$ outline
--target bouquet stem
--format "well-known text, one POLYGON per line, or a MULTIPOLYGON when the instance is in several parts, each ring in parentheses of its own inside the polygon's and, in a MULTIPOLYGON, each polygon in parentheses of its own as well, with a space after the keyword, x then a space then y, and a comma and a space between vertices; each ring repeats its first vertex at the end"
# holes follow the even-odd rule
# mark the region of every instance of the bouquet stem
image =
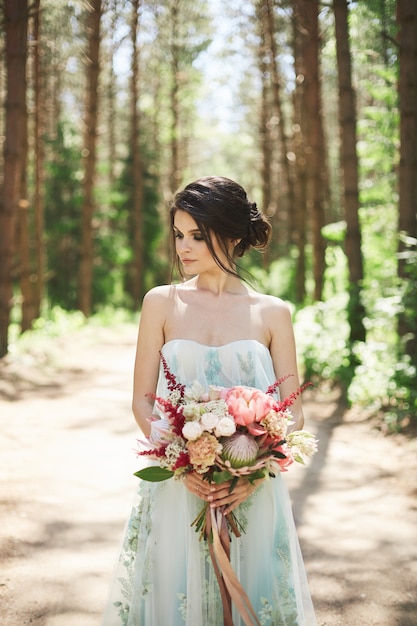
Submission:
POLYGON ((224 626, 233 626, 233 621, 231 611, 231 605, 233 601, 238 611, 246 626, 261 625, 247 595, 239 581, 230 563, 230 537, 228 531, 226 518, 219 509, 216 510, 208 507, 206 511, 206 528, 212 532, 213 541, 208 544, 213 565, 219 585, 223 604, 224 620, 224 626))

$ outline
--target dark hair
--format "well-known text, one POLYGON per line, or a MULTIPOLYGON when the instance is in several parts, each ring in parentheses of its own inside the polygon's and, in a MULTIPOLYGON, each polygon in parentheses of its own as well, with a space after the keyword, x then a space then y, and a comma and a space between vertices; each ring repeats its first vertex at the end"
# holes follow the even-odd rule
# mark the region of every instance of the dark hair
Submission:
MULTIPOLYGON (((267 248, 271 235, 271 226, 267 219, 259 212, 255 203, 250 202, 245 191, 242 186, 230 179, 222 177, 210 176, 201 178, 189 184, 175 195, 170 211, 172 235, 174 237, 173 227, 175 214, 179 209, 188 213, 194 220, 215 261, 227 273, 238 276, 237 272, 224 265, 215 253, 211 237, 213 233, 232 267, 236 266, 234 257, 241 257, 252 247, 261 250, 267 248), (230 255, 228 244, 231 239, 239 241, 235 247, 233 256, 230 255)), ((176 256, 176 265, 182 277, 181 267, 176 256)))

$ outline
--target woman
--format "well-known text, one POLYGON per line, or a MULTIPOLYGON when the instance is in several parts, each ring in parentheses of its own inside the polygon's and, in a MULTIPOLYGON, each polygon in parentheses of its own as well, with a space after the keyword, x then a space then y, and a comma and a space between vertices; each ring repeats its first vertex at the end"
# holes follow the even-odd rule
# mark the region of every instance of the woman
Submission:
MULTIPOLYGON (((139 330, 134 377, 133 410, 137 423, 145 436, 152 439, 152 415, 155 409, 148 393, 156 391, 157 396, 166 397, 168 390, 161 363, 160 350, 179 383, 189 386, 197 379, 204 386, 215 385, 228 387, 240 384, 266 390, 274 381, 291 373, 279 388, 284 398, 299 387, 293 331, 289 309, 280 299, 255 292, 239 277, 236 260, 252 247, 264 249, 271 236, 270 224, 249 201, 243 188, 227 178, 206 177, 191 183, 176 195, 171 211, 172 230, 180 273, 190 277, 180 284, 155 287, 144 298, 139 330)), ((224 514, 233 511, 247 530, 240 538, 233 537, 231 543, 231 562, 261 624, 276 626, 312 626, 316 623, 292 516, 290 501, 282 476, 252 484, 242 477, 230 494, 228 483, 216 486, 203 480, 199 474, 191 473, 182 480, 169 480, 162 483, 140 482, 139 503, 134 509, 128 524, 111 601, 104 623, 108 626, 123 624, 134 626, 220 626, 223 622, 222 603, 214 570, 208 554, 207 542, 201 541, 191 524, 206 501, 212 508, 223 507, 224 514)), ((304 420, 299 397, 291 408, 294 418, 293 430, 302 428, 304 420)), ((234 608, 233 620, 236 626, 244 624, 234 608)))

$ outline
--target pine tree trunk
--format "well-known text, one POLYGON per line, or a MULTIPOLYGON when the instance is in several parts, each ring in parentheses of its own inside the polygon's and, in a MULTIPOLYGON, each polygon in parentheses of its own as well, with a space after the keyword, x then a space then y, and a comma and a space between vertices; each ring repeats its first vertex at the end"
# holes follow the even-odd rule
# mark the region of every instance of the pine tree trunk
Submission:
MULTIPOLYGON (((400 131, 399 196, 399 231, 410 237, 417 238, 417 99, 417 5, 415 0, 398 0, 397 11, 397 16, 399 28, 399 83, 400 131)), ((405 263, 400 258, 399 269, 399 276, 404 277, 405 263)), ((404 249, 401 244, 400 250, 404 249)))
POLYGON ((263 14, 263 1, 257 3, 257 22, 259 29, 260 44, 258 48, 258 63, 262 86, 260 107, 259 124, 260 149, 262 156, 261 172, 262 186, 262 208, 268 215, 273 208, 271 205, 272 197, 271 164, 272 160, 271 139, 269 127, 269 121, 271 117, 269 98, 270 93, 268 76, 269 64, 267 60, 268 49, 265 38, 265 32, 263 14))
POLYGON ((19 259, 17 272, 19 280, 21 295, 21 331, 24 332, 30 329, 34 320, 33 291, 31 279, 31 246, 29 230, 29 203, 27 197, 27 172, 28 150, 28 119, 26 101, 26 97, 22 103, 21 126, 21 169, 20 196, 18 208, 17 235, 17 254, 19 259))
POLYGON ((5 132, 4 155, 4 176, 0 199, 0 358, 8 352, 8 331, 13 292, 12 273, 13 260, 15 251, 15 244, 17 213, 19 201, 22 164, 22 115, 25 96, 26 63, 27 51, 27 29, 28 13, 27 0, 4 0, 3 8, 6 40, 5 55, 7 71, 7 86, 5 132))
POLYGON ((43 78, 41 62, 41 23, 40 0, 34 0, 34 30, 33 62, 34 84, 34 197, 33 201, 34 217, 35 266, 34 299, 34 317, 39 317, 40 315, 44 291, 45 261, 44 220, 44 153, 43 136, 45 131, 44 124, 44 101, 43 78))
MULTIPOLYGON (((417 225, 417 74, 417 6, 414 0, 398 0, 397 7, 397 21, 399 28, 399 81, 398 85, 400 116, 400 153, 399 176, 399 209, 398 228, 400 232, 398 274, 400 278, 409 279, 408 271, 409 267, 406 260, 405 255, 416 251, 417 225), (408 245, 404 239, 408 239, 408 245)), ((410 356, 411 362, 415 364, 417 360, 417 348, 416 315, 415 306, 410 306, 408 313, 399 315, 398 332, 404 343, 405 352, 410 356)))
POLYGON ((92 282, 94 254, 93 249, 93 228, 92 221, 94 210, 94 186, 96 162, 96 143, 98 115, 98 90, 101 8, 101 0, 90 0, 90 11, 87 22, 88 26, 87 80, 85 127, 84 144, 84 168, 81 245, 79 280, 79 308, 87 316, 91 315, 92 301, 92 282))
POLYGON ((180 163, 180 113, 179 90, 179 44, 178 46, 179 10, 180 4, 179 0, 172 0, 171 13, 171 44, 170 48, 171 56, 171 90, 170 94, 172 118, 170 148, 171 153, 170 176, 170 190, 172 194, 179 188, 182 179, 180 163))
POLYGON ((311 219, 313 256, 314 299, 318 301, 322 299, 325 267, 325 243, 321 233, 325 222, 324 217, 324 200, 327 196, 325 188, 327 177, 325 173, 325 147, 322 111, 319 57, 319 25, 318 21, 319 7, 318 0, 304 0, 303 14, 305 19, 303 26, 303 53, 304 59, 306 99, 308 115, 307 122, 307 141, 308 199, 307 206, 311 219))
POLYGON ((143 167, 141 155, 140 140, 140 120, 138 104, 138 87, 140 82, 139 75, 138 50, 137 44, 140 0, 133 0, 132 7, 132 23, 131 27, 132 47, 131 88, 131 132, 132 142, 131 146, 133 171, 133 205, 132 209, 133 237, 133 270, 132 295, 134 308, 138 310, 143 294, 143 275, 144 271, 143 264, 144 243, 143 222, 143 167))
POLYGON ((296 184, 294 190, 294 209, 291 213, 293 222, 292 239, 296 246, 298 252, 296 265, 295 288, 295 298, 297 303, 303 302, 306 294, 306 234, 307 213, 306 209, 307 203, 307 170, 306 147, 306 137, 307 133, 306 124, 307 115, 304 82, 305 71, 302 53, 300 12, 299 1, 294 1, 292 26, 293 24, 293 42, 295 77, 293 133, 293 151, 295 155, 296 171, 296 184))
POLYGON ((350 345, 357 341, 364 341, 366 337, 363 321, 365 313, 361 298, 361 285, 363 278, 363 263, 361 245, 361 235, 359 217, 358 160, 356 146, 356 121, 355 98, 351 76, 351 63, 348 24, 348 13, 347 0, 333 0, 333 6, 335 21, 339 95, 339 118, 341 138, 340 145, 344 192, 343 196, 346 224, 347 228, 346 232, 345 249, 347 257, 349 276, 349 292, 348 319, 350 327, 350 345))
POLYGON ((281 79, 277 61, 278 53, 275 37, 276 31, 274 16, 274 6, 272 0, 265 0, 260 3, 263 5, 264 26, 266 34, 266 40, 269 51, 268 55, 270 68, 271 78, 273 109, 275 115, 278 121, 279 142, 281 147, 281 168, 283 173, 287 191, 287 200, 283 202, 279 208, 281 215, 291 215, 294 209, 295 201, 293 174, 289 157, 290 151, 289 146, 289 142, 285 128, 285 120, 282 103, 281 92, 281 79))

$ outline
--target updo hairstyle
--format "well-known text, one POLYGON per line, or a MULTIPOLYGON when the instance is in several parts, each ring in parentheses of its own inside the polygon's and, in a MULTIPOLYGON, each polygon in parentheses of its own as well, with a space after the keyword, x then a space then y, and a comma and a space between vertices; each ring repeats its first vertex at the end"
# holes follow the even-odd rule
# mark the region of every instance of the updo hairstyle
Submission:
MULTIPOLYGON (((211 238, 213 234, 230 263, 231 267, 235 267, 234 257, 242 257, 250 248, 265 249, 270 241, 271 233, 271 226, 267 219, 260 213, 255 203, 250 202, 245 191, 242 186, 230 179, 222 177, 209 176, 201 178, 189 184, 175 195, 173 204, 170 211, 172 232, 175 239, 173 228, 175 213, 179 209, 188 213, 194 220, 216 263, 226 272, 233 275, 238 274, 222 263, 215 252, 211 238), (233 255, 229 253, 230 240, 237 242, 234 248, 233 255)), ((182 275, 180 264, 177 258, 177 267, 182 275)))

